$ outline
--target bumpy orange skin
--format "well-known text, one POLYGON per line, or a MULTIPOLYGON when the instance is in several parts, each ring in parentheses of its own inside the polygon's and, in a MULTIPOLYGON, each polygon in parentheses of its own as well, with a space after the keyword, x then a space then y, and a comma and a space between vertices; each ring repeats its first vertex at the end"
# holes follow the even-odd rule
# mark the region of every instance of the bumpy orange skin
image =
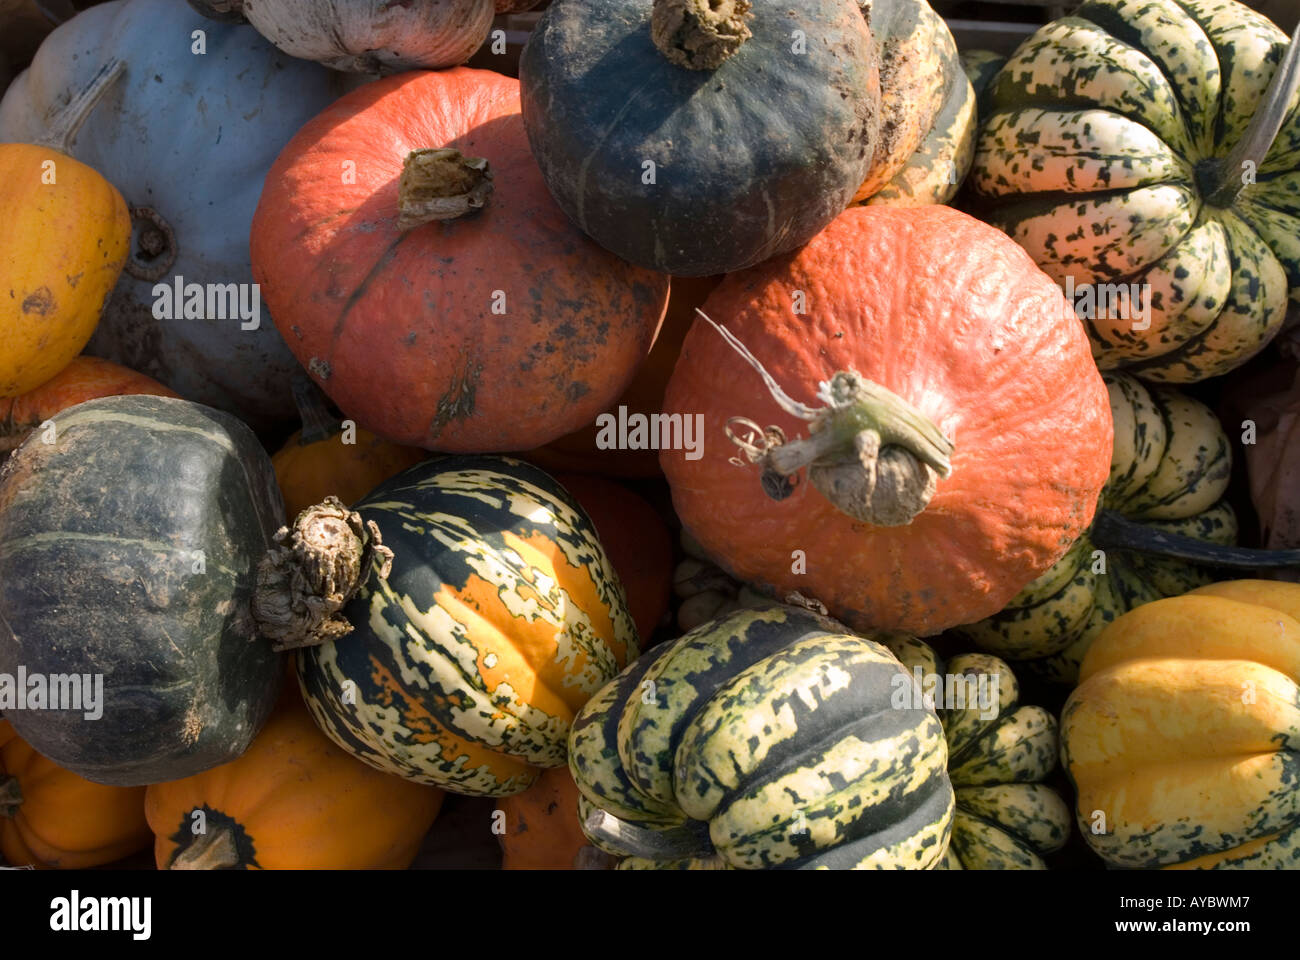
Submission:
POLYGON ((144 814, 144 787, 123 788, 93 783, 52 763, 17 736, 8 722, 0 719, 0 775, 17 777, 24 800, 13 818, 0 817, 0 851, 8 865, 44 868, 82 869, 111 863, 147 846, 151 835, 144 814))
POLYGON ((589 844, 580 827, 577 809, 579 792, 566 765, 545 771, 528 791, 498 800, 497 809, 505 813, 505 833, 499 837, 502 850, 502 868, 508 870, 570 870, 580 849, 589 844))
POLYGON ((705 415, 704 456, 689 462, 679 450, 660 454, 678 514, 708 553, 739 578, 784 595, 796 591, 825 603, 833 615, 858 629, 892 629, 927 635, 995 613, 1020 589, 1057 560, 1090 522, 1109 468, 1113 431, 1105 387, 1091 358, 1086 336, 1055 284, 1000 232, 950 208, 850 208, 801 251, 728 277, 708 300, 703 310, 746 344, 793 400, 818 407, 817 384, 849 368, 881 384, 922 410, 955 444, 951 477, 940 480, 929 506, 907 526, 879 527, 855 521, 838 510, 803 477, 787 500, 773 501, 763 492, 757 468, 732 464, 738 452, 725 433, 733 415, 780 426, 788 438, 807 435, 807 424, 781 411, 754 370, 702 319, 692 328, 667 391, 666 412, 705 415), (797 573, 795 550, 805 552, 807 573, 797 573), (806 315, 793 313, 798 291, 806 301, 806 315))
POLYGON ((126 261, 132 226, 126 204, 118 190, 91 167, 48 147, 25 144, 0 144, 0 207, 6 217, 0 236, 0 397, 11 397, 34 390, 64 368, 84 347, 98 323, 100 313, 126 261))
POLYGON ((236 760, 192 777, 148 787, 144 804, 149 824, 155 835, 155 858, 160 869, 170 869, 178 845, 171 837, 190 830, 192 812, 205 806, 237 821, 254 844, 256 863, 243 865, 245 869, 406 869, 413 861, 442 804, 443 792, 374 770, 335 746, 316 726, 295 690, 286 689, 280 704, 248 751, 236 760))
POLYGON ((300 431, 293 434, 281 449, 272 456, 272 463, 285 504, 286 516, 291 519, 307 507, 320 503, 329 495, 336 496, 346 504, 353 504, 380 483, 426 458, 427 452, 420 449, 394 444, 357 427, 353 443, 344 443, 342 432, 312 443, 302 444, 300 431))
POLYGON ((673 555, 671 535, 659 514, 649 502, 622 486, 598 476, 562 473, 554 476, 578 502, 594 523, 598 537, 624 586, 629 611, 636 625, 643 651, 668 607, 672 587, 673 555))
POLYGON ((460 67, 439 72, 410 72, 367 84, 323 111, 291 140, 269 172, 251 230, 253 276, 290 349, 346 415, 392 441, 455 453, 529 450, 586 425, 620 395, 649 350, 666 305, 669 279, 629 265, 598 248, 572 225, 552 199, 530 152, 519 110, 518 81, 492 72, 460 67), (495 189, 483 210, 463 219, 398 230, 398 187, 404 159, 412 149, 446 147, 489 160, 495 189))
POLYGON ((62 410, 88 400, 108 396, 139 394, 178 397, 175 392, 153 379, 107 360, 83 355, 76 357, 59 373, 32 391, 15 397, 0 397, 0 456, 15 449, 31 431, 62 410))

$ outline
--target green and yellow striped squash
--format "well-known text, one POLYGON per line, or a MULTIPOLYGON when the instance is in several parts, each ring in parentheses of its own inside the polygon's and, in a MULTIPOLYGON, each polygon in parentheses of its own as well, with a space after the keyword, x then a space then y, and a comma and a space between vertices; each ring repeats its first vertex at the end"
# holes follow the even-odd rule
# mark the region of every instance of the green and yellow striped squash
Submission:
POLYGON ((946 23, 925 0, 859 0, 875 41, 880 69, 881 111, 880 135, 868 175, 854 197, 854 203, 908 206, 947 203, 957 192, 973 161, 977 123, 974 91, 962 67, 955 41, 946 23))
POLYGON ((945 667, 932 647, 920 640, 899 635, 885 642, 908 671, 920 670, 923 677, 974 678, 976 687, 959 681, 952 690, 962 700, 936 709, 948 742, 948 774, 955 790, 956 806, 949 849, 937 869, 1047 870, 1043 857, 1062 848, 1070 836, 1071 812, 1059 794, 1044 782, 1057 766, 1057 721, 1043 707, 1020 703, 1020 687, 1014 673, 1004 661, 983 653, 966 653, 953 657, 945 667))
POLYGON ((910 678, 886 646, 848 633, 841 624, 801 608, 770 604, 761 608, 737 610, 650 651, 589 700, 573 724, 569 745, 569 767, 586 802, 581 807, 584 831, 596 846, 615 855, 636 858, 627 868, 714 869, 927 869, 943 858, 951 827, 954 797, 946 771, 947 749, 938 717, 915 698, 899 699, 899 690, 912 691, 910 678))
POLYGON ((1054 566, 1028 585, 997 615, 956 630, 978 647, 1034 674, 1056 682, 1072 684, 1088 646, 1108 624, 1127 611, 1150 601, 1179 594, 1214 579, 1203 564, 1159 554, 1173 534, 1204 542, 1203 562, 1231 561, 1234 554, 1218 546, 1234 544, 1238 527, 1232 507, 1222 499, 1229 483, 1232 461, 1230 443, 1212 410, 1171 387, 1148 386, 1122 372, 1105 373, 1114 427, 1114 443, 1110 473, 1094 523, 1054 566))
POLYGON ((552 478, 534 466, 503 457, 457 456, 424 461, 380 485, 354 507, 364 521, 374 521, 394 557, 386 580, 373 570, 359 593, 342 611, 353 632, 299 653, 299 684, 316 722, 334 742, 368 764, 403 777, 468 795, 503 796, 526 790, 543 769, 564 764, 569 727, 578 709, 638 653, 638 640, 620 582, 586 514, 552 478))
POLYGON ((1300 734, 1300 585, 1275 581, 1241 580, 1214 584, 1133 610, 1110 625, 1090 648, 1061 719, 1061 760, 1076 789, 1078 823, 1090 847, 1111 867, 1125 869, 1300 869, 1300 786, 1297 782, 1295 745, 1300 734))
POLYGON ((992 81, 970 178, 977 214, 1015 238, 1045 271, 1074 294, 1101 368, 1125 368, 1148 381, 1190 383, 1228 372, 1259 351, 1280 329, 1289 299, 1300 304, 1300 98, 1296 91, 1297 72, 1278 69, 1290 44, 1278 27, 1236 0, 1086 0, 1074 14, 1048 24, 1023 43, 992 81), (1142 298, 1136 310, 1122 301, 1101 308, 1088 300, 1121 294, 1136 285, 1142 298))

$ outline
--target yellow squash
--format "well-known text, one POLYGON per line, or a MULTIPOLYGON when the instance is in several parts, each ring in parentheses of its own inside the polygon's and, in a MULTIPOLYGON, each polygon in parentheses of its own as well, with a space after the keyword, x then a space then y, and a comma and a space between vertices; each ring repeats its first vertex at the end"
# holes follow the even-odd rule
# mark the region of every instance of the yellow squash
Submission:
POLYGON ((1080 682, 1064 708, 1061 724, 1062 760, 1077 789, 1077 815, 1084 836, 1095 851, 1113 867, 1300 869, 1300 785, 1297 781, 1297 749, 1300 745, 1300 585, 1256 579, 1210 584, 1183 595, 1147 603, 1115 620, 1091 645, 1080 668, 1080 682))
POLYGON ((0 143, 0 209, 5 212, 0 238, 0 398, 28 393, 60 372, 86 345, 125 262, 132 230, 127 205, 117 189, 93 169, 65 154, 66 148, 96 103, 125 67, 114 59, 61 111, 51 118, 46 141, 38 144, 0 143))

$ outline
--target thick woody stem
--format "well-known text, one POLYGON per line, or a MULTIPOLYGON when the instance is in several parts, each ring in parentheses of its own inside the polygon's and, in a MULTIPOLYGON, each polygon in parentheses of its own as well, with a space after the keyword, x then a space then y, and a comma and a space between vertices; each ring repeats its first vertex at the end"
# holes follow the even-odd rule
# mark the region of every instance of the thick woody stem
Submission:
POLYGON ((651 21, 651 33, 654 44, 671 63, 688 69, 713 71, 736 53, 752 35, 746 21, 751 17, 749 0, 654 0, 651 21))
POLYGON ((231 869, 239 866, 240 861, 235 833, 232 827, 224 825, 215 825, 205 833, 199 836, 189 845, 175 855, 168 869, 175 870, 208 870, 231 869))
POLYGON ((486 205, 493 189, 492 176, 488 161, 483 158, 468 158, 452 148, 414 150, 407 155, 399 183, 399 229, 408 230, 430 222, 452 220, 473 213, 486 205))

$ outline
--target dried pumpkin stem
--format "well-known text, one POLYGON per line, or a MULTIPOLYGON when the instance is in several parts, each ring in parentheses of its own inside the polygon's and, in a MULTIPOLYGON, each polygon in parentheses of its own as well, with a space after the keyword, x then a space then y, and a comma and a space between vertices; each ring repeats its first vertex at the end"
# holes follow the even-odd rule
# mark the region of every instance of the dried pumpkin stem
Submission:
POLYGON ((1114 511, 1102 510, 1098 514, 1088 535, 1093 545, 1103 550, 1128 550, 1210 566, 1245 570, 1267 568, 1300 568, 1300 549, 1258 549, 1221 545, 1158 529, 1129 519, 1114 511))
POLYGON ((54 108, 46 117, 44 136, 36 143, 67 154, 81 127, 110 87, 116 82, 126 69, 126 62, 113 57, 104 64, 88 84, 77 93, 66 106, 54 108))
POLYGON ((454 148, 412 150, 405 159, 399 183, 399 229, 408 230, 430 222, 452 220, 473 213, 486 205, 493 189, 492 176, 488 162, 485 158, 466 157, 454 148))
POLYGON ((0 776, 0 817, 11 818, 16 815, 23 801, 22 791, 17 777, 11 776, 0 776))
POLYGON ((233 827, 226 824, 216 824, 204 833, 198 836, 186 847, 176 853, 168 869, 175 870, 209 870, 232 869, 238 867, 240 863, 237 840, 233 827))
POLYGON ((1248 162, 1255 171, 1264 162, 1289 112, 1291 104, 1300 88, 1300 26, 1297 26, 1286 52, 1271 80, 1243 136, 1228 155, 1220 161, 1213 161, 1209 169, 1208 186, 1204 191, 1206 204, 1217 207, 1231 206, 1246 185, 1243 173, 1248 162))
POLYGON ((638 826, 619 819, 598 807, 591 811, 583 825, 587 837, 599 839, 618 850, 626 851, 627 855, 656 860, 715 857, 717 853, 709 838, 707 824, 700 821, 690 821, 678 827, 660 831, 638 826))
POLYGON ((251 609, 263 636, 271 640, 276 651, 320 644, 347 635, 354 628, 340 613, 373 571, 380 579, 388 578, 394 553, 382 545, 381 533, 374 521, 363 522, 359 514, 349 510, 337 497, 331 497, 299 514, 292 527, 282 527, 273 538, 280 546, 270 549, 260 562, 251 609))
POLYGON ((330 412, 325 395, 300 367, 294 374, 291 385, 295 406, 303 425, 299 435, 299 446, 306 446, 326 439, 340 432, 341 424, 330 412))
POLYGON ((654 44, 667 59, 676 65, 693 70, 714 70, 737 52, 752 35, 746 21, 752 17, 750 0, 654 0, 651 19, 651 33, 654 44))
POLYGON ((950 476, 954 445, 926 415, 893 392, 851 370, 837 372, 819 388, 820 409, 790 399, 761 364, 736 337, 696 309, 760 374, 774 400, 790 415, 810 421, 808 438, 785 441, 779 430, 769 430, 762 441, 733 439, 752 463, 762 466, 766 490, 772 488, 771 475, 790 478, 807 466, 811 483, 841 511, 860 521, 882 526, 906 525, 926 508, 936 489, 938 479, 950 476))

